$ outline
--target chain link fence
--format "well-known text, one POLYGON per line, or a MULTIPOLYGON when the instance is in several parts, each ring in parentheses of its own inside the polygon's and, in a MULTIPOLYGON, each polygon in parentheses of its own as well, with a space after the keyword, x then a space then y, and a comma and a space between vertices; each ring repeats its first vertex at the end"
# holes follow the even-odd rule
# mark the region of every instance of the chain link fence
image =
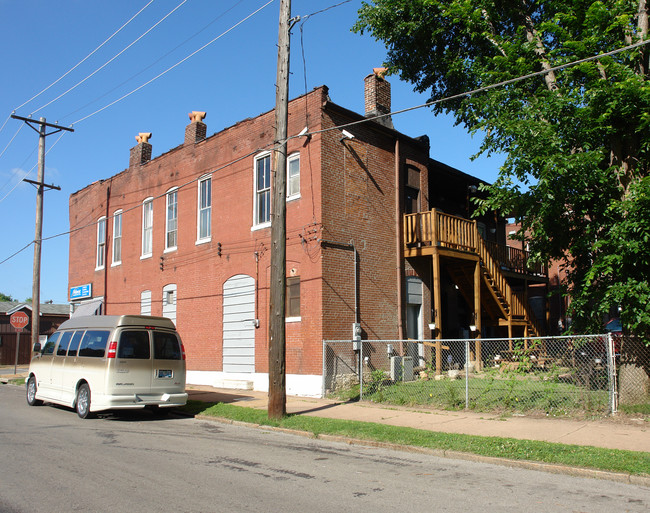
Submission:
POLYGON ((390 404, 452 409, 470 409, 479 411, 558 415, 603 415, 623 411, 648 413, 650 399, 650 350, 642 341, 631 338, 611 335, 515 339, 421 340, 323 341, 323 395, 343 399, 358 399, 390 404))

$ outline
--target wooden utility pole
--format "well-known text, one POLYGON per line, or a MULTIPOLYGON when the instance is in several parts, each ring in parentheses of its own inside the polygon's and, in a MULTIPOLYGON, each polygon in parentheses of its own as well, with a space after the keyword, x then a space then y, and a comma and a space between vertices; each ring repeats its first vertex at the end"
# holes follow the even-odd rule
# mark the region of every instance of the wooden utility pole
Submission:
POLYGON ((286 375, 285 306, 286 284, 286 182, 288 95, 291 0, 281 0, 279 22, 275 117, 275 133, 272 171, 273 171, 271 217, 271 268, 269 322, 269 377, 268 418, 279 419, 286 415, 286 375))
POLYGON ((47 123, 45 118, 41 117, 38 121, 32 119, 11 114, 12 118, 21 120, 25 122, 33 129, 39 133, 38 173, 36 182, 26 179, 22 180, 37 186, 34 250, 33 273, 32 304, 31 345, 32 349, 39 340, 40 326, 40 285, 41 263, 42 226, 43 212, 43 194, 45 188, 61 190, 58 186, 44 184, 45 150, 45 137, 63 130, 74 132, 72 128, 64 127, 54 124, 47 123), (55 130, 46 134, 46 127, 54 128, 55 130), (38 129, 31 124, 33 123, 39 125, 38 129))

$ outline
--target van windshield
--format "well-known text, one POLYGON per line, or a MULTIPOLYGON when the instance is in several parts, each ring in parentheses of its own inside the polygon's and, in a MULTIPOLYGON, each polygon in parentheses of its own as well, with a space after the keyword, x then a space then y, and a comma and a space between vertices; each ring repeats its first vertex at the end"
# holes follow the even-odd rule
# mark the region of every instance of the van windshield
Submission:
POLYGON ((121 333, 119 340, 117 357, 120 359, 150 359, 149 333, 145 330, 128 330, 121 333))
POLYGON ((157 331, 153 332, 154 340, 154 359, 181 360, 181 351, 177 336, 172 333, 166 333, 157 331))

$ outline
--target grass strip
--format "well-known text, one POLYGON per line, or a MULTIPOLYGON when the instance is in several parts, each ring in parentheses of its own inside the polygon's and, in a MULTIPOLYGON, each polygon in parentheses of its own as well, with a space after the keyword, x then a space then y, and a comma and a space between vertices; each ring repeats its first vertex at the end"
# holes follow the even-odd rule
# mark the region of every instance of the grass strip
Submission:
POLYGON ((444 433, 375 423, 314 417, 297 414, 290 415, 280 420, 270 420, 265 410, 220 403, 208 403, 190 400, 184 409, 188 414, 219 417, 247 423, 304 431, 314 435, 325 434, 379 442, 469 453, 483 456, 540 462, 586 468, 635 475, 650 475, 650 453, 599 448, 590 446, 569 445, 539 441, 508 438, 444 433))

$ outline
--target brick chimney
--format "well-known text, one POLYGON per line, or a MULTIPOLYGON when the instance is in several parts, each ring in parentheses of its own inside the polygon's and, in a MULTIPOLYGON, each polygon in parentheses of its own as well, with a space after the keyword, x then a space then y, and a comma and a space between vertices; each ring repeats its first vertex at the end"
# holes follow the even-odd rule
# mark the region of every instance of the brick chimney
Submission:
POLYGON ((152 137, 152 133, 139 133, 135 138, 138 144, 130 150, 129 169, 146 163, 150 161, 152 156, 152 145, 147 141, 152 137))
MULTIPOLYGON (((365 77, 365 117, 372 117, 391 112, 391 88, 390 84, 384 77, 387 68, 373 68, 373 73, 365 77)), ((375 121, 389 128, 394 128, 391 117, 385 116, 375 121)))
POLYGON ((189 113, 190 124, 186 126, 185 133, 185 139, 184 143, 185 145, 198 143, 206 138, 207 125, 202 121, 206 116, 206 112, 193 111, 189 113))

